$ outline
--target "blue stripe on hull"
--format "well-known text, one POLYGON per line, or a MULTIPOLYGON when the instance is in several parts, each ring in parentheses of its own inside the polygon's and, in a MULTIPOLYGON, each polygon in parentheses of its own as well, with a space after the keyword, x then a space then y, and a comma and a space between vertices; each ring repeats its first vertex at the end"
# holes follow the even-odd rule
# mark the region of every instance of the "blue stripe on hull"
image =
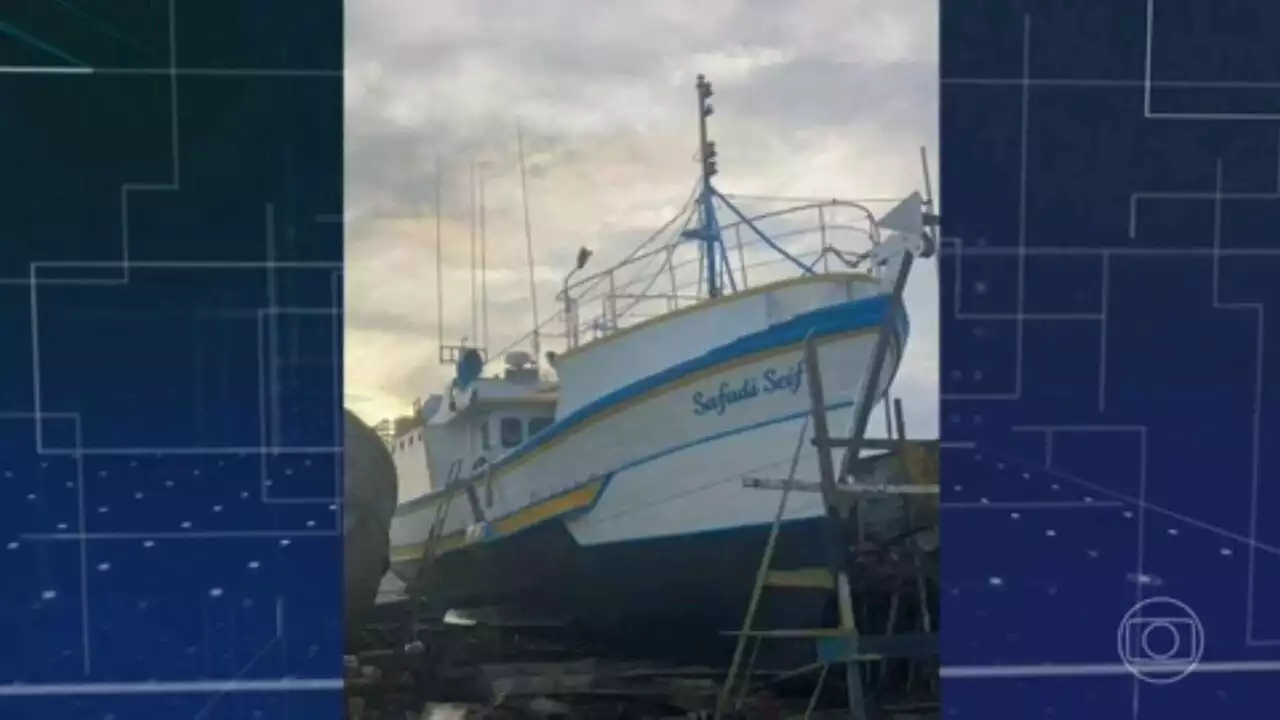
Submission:
MULTIPOLYGON (((886 294, 833 305, 800 315, 716 348, 702 355, 675 365, 605 395, 581 407, 553 424, 512 452, 496 461, 488 472, 497 472, 571 431, 592 418, 617 406, 627 403, 690 375, 754 354, 801 343, 811 332, 816 339, 879 326, 891 301, 886 294)), ((910 329, 906 313, 899 307, 898 320, 898 347, 904 347, 910 329)), ((429 501, 438 491, 401 504, 398 513, 410 511, 429 501)))

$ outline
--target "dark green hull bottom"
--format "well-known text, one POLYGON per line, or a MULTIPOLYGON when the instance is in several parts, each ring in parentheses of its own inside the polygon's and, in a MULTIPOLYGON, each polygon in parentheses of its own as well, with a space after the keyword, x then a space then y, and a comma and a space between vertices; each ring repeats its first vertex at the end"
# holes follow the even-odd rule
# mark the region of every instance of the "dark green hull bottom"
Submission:
MULTIPOLYGON (((517 623, 536 618, 566 621, 603 654, 674 662, 727 667, 737 638, 724 634, 741 630, 770 529, 768 525, 589 547, 579 546, 561 522, 549 522, 516 535, 443 555, 428 571, 426 606, 430 612, 484 608, 486 617, 495 616, 517 623)), ((771 630, 828 627, 834 623, 833 592, 820 589, 768 588, 763 595, 752 627, 771 630)), ((822 518, 783 524, 771 569, 826 567, 828 546, 822 518)), ((811 640, 766 640, 756 658, 757 670, 781 670, 813 662, 817 657, 811 640)), ((402 576, 408 568, 396 567, 402 576)))

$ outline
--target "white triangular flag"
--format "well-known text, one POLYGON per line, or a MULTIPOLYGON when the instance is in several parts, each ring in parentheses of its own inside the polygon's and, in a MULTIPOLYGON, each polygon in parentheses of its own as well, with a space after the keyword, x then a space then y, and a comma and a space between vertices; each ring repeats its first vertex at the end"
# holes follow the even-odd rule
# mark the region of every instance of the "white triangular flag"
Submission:
POLYGON ((899 233, 912 238, 920 237, 924 231, 923 200, 919 192, 913 192, 878 220, 877 226, 882 229, 899 233))

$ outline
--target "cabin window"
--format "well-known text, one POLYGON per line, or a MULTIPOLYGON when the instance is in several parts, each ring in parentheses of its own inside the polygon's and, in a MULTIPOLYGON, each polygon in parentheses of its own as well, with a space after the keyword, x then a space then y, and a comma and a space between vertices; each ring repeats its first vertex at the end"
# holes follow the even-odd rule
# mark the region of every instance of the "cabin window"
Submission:
POLYGON ((492 446, 490 434, 490 424, 487 418, 483 418, 480 423, 481 444, 482 450, 486 451, 490 450, 492 446))
POLYGON ((554 423, 553 418, 545 417, 531 418, 528 422, 528 436, 533 437, 554 423))
POLYGON ((523 440, 524 423, 518 418, 505 417, 500 420, 500 438, 503 448, 508 449, 513 448, 521 444, 523 440))

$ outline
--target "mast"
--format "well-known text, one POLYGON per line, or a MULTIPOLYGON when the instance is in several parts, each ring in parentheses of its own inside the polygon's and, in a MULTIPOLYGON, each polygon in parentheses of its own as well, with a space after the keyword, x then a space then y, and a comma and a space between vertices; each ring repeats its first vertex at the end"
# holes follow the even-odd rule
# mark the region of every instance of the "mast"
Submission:
POLYGON ((529 209, 526 164, 522 128, 518 123, 516 129, 523 213, 531 309, 533 322, 532 337, 533 356, 536 362, 541 363, 542 359, 540 336, 540 324, 537 300, 537 291, 535 275, 535 261, 529 209))
POLYGON ((476 163, 473 158, 470 164, 469 182, 470 186, 470 265, 469 269, 470 301, 470 334, 469 341, 474 345, 479 343, 478 312, 477 253, 478 248, 477 221, 476 163))
POLYGON ((702 241, 706 284, 709 298, 722 295, 721 274, 728 280, 731 290, 736 291, 736 282, 729 268, 729 256, 721 235, 721 228, 716 215, 715 204, 716 199, 734 216, 766 245, 790 262, 806 275, 815 274, 813 269, 782 248, 712 184, 711 178, 718 173, 716 143, 708 139, 707 118, 713 114, 713 107, 709 101, 713 94, 711 83, 700 73, 696 82, 699 110, 699 153, 701 161, 701 180, 698 201, 700 220, 699 227, 682 233, 682 238, 702 241), (723 262, 723 270, 717 264, 718 259, 723 262))
POLYGON ((443 309, 444 297, 443 257, 442 246, 442 178, 440 158, 438 152, 435 158, 435 249, 436 283, 437 339, 438 356, 443 358, 444 336, 444 313, 443 309))
POLYGON ((480 314, 480 338, 478 342, 487 360, 490 345, 488 305, 487 264, 487 237, 486 228, 487 212, 485 190, 487 163, 482 163, 479 168, 478 185, 478 199, 479 207, 478 232, 480 252, 480 314))
POLYGON ((700 73, 696 81, 698 101, 699 147, 701 186, 698 199, 700 220, 698 229, 684 232, 685 237, 700 240, 703 244, 705 279, 708 296, 713 298, 721 296, 720 272, 717 262, 717 253, 721 253, 721 234, 713 200, 719 195, 710 181, 718 172, 715 143, 708 139, 707 119, 714 111, 709 99, 713 96, 711 83, 700 73))

